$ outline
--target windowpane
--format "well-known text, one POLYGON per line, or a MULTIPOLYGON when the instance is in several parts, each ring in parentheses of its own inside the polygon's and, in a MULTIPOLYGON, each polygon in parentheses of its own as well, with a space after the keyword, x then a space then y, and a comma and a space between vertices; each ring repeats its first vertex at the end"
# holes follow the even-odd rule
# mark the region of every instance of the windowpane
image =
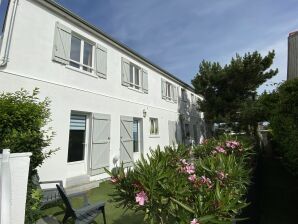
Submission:
POLYGON ((133 87, 134 79, 133 81, 134 71, 134 67, 131 63, 130 65, 130 80, 129 80, 131 84, 129 85, 132 87, 133 87))
MULTIPOLYGON (((80 62, 81 46, 81 40, 78 38, 74 36, 72 36, 71 39, 71 46, 70 59, 76 61, 76 62, 80 62)), ((75 66, 76 65, 78 65, 74 63, 74 65, 76 68, 78 66, 75 66)))
MULTIPOLYGON (((92 45, 88 44, 90 43, 84 42, 84 48, 83 63, 85 65, 89 65, 87 66, 92 67, 92 45)), ((82 68, 86 71, 91 72, 91 69, 86 67, 84 67, 82 68)))
POLYGON ((84 142, 85 144, 86 126, 86 116, 82 115, 71 115, 70 124, 69 138, 68 153, 68 162, 72 162, 84 160, 84 153, 85 147, 84 142))
POLYGON ((153 135, 157 135, 159 133, 158 124, 158 119, 156 118, 150 118, 150 134, 153 135))
POLYGON ((134 152, 138 152, 139 150, 139 121, 135 119, 133 121, 133 150, 134 152))
POLYGON ((171 96, 171 84, 169 83, 167 83, 167 89, 166 94, 169 99, 171 96))
POLYGON ((138 89, 140 88, 138 86, 140 85, 140 81, 139 77, 140 73, 139 68, 136 68, 135 66, 135 85, 139 85, 135 87, 138 89))

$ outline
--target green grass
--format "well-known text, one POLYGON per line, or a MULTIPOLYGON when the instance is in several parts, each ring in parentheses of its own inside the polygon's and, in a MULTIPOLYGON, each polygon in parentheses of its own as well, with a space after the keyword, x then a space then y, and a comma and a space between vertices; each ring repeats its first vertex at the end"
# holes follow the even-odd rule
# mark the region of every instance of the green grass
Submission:
MULTIPOLYGON (((116 204, 111 201, 111 197, 109 195, 113 193, 114 187, 108 182, 104 182, 100 184, 98 188, 93 189, 87 192, 88 199, 90 203, 95 203, 99 201, 105 201, 106 203, 105 210, 106 212, 107 224, 140 224, 144 223, 143 219, 144 215, 140 212, 136 213, 130 210, 126 211, 121 208, 117 208, 116 204)), ((64 211, 62 206, 56 205, 52 205, 54 206, 43 209, 43 216, 54 216, 58 221, 62 221, 64 215, 64 211)), ((71 200, 73 207, 77 208, 83 205, 83 198, 75 198, 71 200)), ((95 223, 102 224, 103 222, 102 214, 98 214, 100 215, 95 219, 95 223)), ((73 223, 71 220, 69 223, 73 223)))

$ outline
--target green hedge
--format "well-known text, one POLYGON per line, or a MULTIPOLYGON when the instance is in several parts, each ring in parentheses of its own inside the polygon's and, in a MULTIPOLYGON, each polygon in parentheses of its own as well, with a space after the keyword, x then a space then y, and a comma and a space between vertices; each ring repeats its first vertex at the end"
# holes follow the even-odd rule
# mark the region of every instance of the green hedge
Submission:
POLYGON ((40 212, 40 194, 37 189, 32 180, 33 175, 37 175, 37 167, 43 163, 44 159, 48 157, 54 151, 50 151, 47 153, 43 153, 42 149, 50 145, 51 140, 53 136, 52 132, 44 128, 50 120, 49 100, 47 98, 44 100, 39 100, 38 96, 39 90, 35 89, 32 94, 25 90, 21 90, 14 93, 4 93, 0 94, 0 153, 2 153, 2 149, 7 148, 11 150, 11 153, 32 152, 30 163, 28 184, 27 191, 26 210, 25 223, 32 224, 39 218, 40 212))
POLYGON ((277 143, 277 149, 280 153, 282 157, 283 163, 296 175, 298 175, 298 78, 284 82, 279 88, 278 88, 276 92, 272 94, 272 98, 275 103, 271 113, 270 119, 270 128, 271 126, 274 141, 277 143))
POLYGON ((198 224, 211 223, 230 223, 243 207, 247 206, 244 196, 245 197, 250 180, 250 170, 248 163, 251 153, 251 148, 235 139, 225 137, 218 140, 212 139, 207 141, 202 145, 198 145, 191 151, 181 145, 176 149, 171 147, 166 147, 162 150, 158 148, 145 157, 136 162, 134 168, 126 170, 123 166, 115 169, 110 172, 106 170, 111 176, 111 181, 115 186, 115 192, 113 198, 121 206, 146 213, 145 219, 149 223, 177 223, 181 224, 186 223, 198 224))

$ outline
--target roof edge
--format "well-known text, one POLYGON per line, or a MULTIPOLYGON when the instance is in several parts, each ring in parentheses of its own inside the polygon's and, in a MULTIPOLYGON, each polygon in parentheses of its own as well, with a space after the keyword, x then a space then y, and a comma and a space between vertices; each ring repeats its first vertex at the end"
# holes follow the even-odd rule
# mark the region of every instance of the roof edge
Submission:
POLYGON ((68 9, 64 7, 56 2, 52 0, 35 0, 35 2, 37 2, 47 7, 48 8, 46 4, 49 4, 57 12, 61 14, 61 12, 66 14, 71 17, 77 21, 82 25, 94 31, 107 41, 112 44, 124 51, 139 60, 141 59, 142 62, 145 63, 156 70, 157 70, 167 77, 177 82, 183 86, 185 88, 195 93, 195 89, 191 86, 164 69, 150 61, 150 60, 133 50, 126 45, 115 39, 98 28, 88 22, 68 9))

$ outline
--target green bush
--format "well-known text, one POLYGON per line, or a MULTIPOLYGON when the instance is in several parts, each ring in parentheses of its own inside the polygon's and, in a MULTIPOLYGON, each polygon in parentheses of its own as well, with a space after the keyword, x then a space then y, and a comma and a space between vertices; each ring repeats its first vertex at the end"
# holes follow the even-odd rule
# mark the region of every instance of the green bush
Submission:
POLYGON ((251 155, 250 148, 246 148, 243 144, 233 139, 225 137, 219 140, 212 139, 196 147, 191 151, 181 145, 176 149, 171 147, 165 147, 163 151, 159 147, 148 155, 146 159, 143 157, 135 163, 134 168, 125 170, 122 166, 110 172, 106 170, 111 176, 111 180, 115 187, 115 193, 112 195, 115 201, 121 206, 139 211, 140 210, 145 213, 145 220, 150 223, 198 223, 202 224, 207 223, 230 223, 243 207, 248 206, 244 198, 249 184, 250 170, 247 164, 249 155, 251 155))
POLYGON ((271 111, 270 122, 270 128, 271 126, 274 141, 277 143, 277 148, 281 155, 284 163, 295 175, 298 175, 298 78, 286 81, 278 88, 276 92, 272 94, 275 104, 271 111))
POLYGON ((53 134, 50 130, 45 129, 46 124, 50 121, 49 99, 41 100, 38 97, 39 89, 34 89, 31 95, 28 91, 22 90, 12 93, 4 93, 0 94, 0 153, 2 153, 2 149, 8 148, 12 153, 31 152, 32 154, 30 162, 29 174, 27 191, 26 212, 25 222, 32 224, 39 218, 40 210, 39 205, 40 199, 36 191, 36 187, 32 180, 32 177, 37 174, 37 167, 43 163, 44 159, 48 157, 53 151, 43 153, 42 149, 50 145, 53 134))

